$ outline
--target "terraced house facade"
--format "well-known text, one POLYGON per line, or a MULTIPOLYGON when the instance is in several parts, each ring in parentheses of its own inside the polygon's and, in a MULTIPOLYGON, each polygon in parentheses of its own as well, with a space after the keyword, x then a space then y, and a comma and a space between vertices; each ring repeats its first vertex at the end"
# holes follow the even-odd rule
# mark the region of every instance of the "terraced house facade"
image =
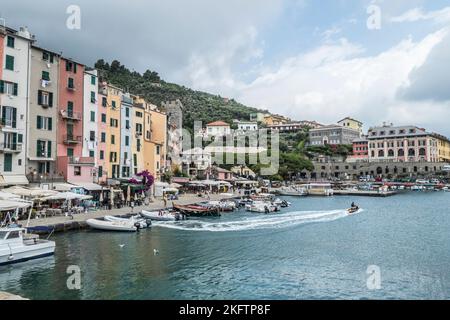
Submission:
POLYGON ((0 104, 1 108, 0 135, 0 185, 10 185, 27 184, 26 171, 27 131, 27 119, 29 72, 31 45, 35 41, 26 28, 22 28, 18 31, 2 26, 0 28, 0 61, 0 104))
POLYGON ((27 177, 30 182, 41 182, 61 177, 58 173, 56 165, 57 145, 57 130, 58 112, 60 55, 39 47, 33 46, 31 49, 31 66, 30 83, 28 115, 29 123, 28 129, 27 168, 27 177))

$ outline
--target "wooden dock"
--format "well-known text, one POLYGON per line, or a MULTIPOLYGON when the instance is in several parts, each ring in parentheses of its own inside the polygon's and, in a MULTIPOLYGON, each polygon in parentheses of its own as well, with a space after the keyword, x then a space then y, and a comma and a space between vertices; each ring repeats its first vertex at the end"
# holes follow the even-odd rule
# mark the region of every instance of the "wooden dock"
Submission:
POLYGON ((395 191, 385 191, 365 190, 334 190, 334 195, 351 196, 357 196, 378 197, 389 197, 397 194, 397 192, 395 191))

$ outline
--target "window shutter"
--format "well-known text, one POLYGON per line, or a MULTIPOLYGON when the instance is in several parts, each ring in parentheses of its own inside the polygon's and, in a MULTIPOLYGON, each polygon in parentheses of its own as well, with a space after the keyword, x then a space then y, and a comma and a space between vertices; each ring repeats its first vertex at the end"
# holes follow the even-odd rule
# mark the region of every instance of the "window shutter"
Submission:
POLYGON ((48 118, 48 130, 51 131, 52 131, 52 118, 48 118))
POLYGON ((66 61, 66 71, 71 71, 70 64, 70 62, 68 61, 66 61))
POLYGON ((73 66, 73 72, 76 73, 77 73, 77 63, 74 63, 73 66))
POLYGON ((18 95, 18 84, 16 83, 14 83, 13 88, 13 95, 16 96, 18 95))
POLYGON ((50 54, 50 63, 53 63, 54 61, 54 54, 50 54))
POLYGON ((4 93, 4 81, 2 80, 0 80, 0 93, 4 93))
POLYGON ((37 140, 36 152, 36 156, 39 157, 43 156, 42 155, 41 145, 41 141, 39 140, 37 140))
POLYGON ((38 105, 42 105, 42 91, 40 90, 38 90, 38 105))
POLYGON ((13 150, 17 150, 17 133, 13 133, 15 134, 12 134, 13 142, 13 150))
POLYGON ((42 118, 41 116, 37 116, 37 129, 42 129, 42 118))
POLYGON ((52 143, 53 142, 49 141, 47 143, 47 157, 50 158, 51 158, 52 154, 52 143))
POLYGON ((49 107, 53 107, 53 93, 49 93, 49 107))
POLYGON ((18 134, 18 143, 23 143, 23 134, 18 134))
POLYGON ((17 114, 17 109, 15 108, 13 108, 12 111, 13 118, 12 123, 12 128, 16 128, 16 126, 17 120, 16 122, 17 114))
POLYGON ((3 107, 2 110, 2 116, 1 120, 2 124, 5 124, 6 120, 6 107, 3 107))

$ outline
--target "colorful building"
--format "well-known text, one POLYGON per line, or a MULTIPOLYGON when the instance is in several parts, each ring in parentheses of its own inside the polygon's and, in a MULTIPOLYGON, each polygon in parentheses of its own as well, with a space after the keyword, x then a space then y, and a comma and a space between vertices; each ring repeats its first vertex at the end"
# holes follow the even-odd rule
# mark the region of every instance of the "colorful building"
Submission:
POLYGON ((109 131, 108 125, 107 110, 108 105, 107 100, 107 95, 103 94, 102 92, 98 92, 97 106, 97 130, 98 134, 97 139, 98 140, 96 157, 97 175, 97 183, 106 183, 108 175, 108 170, 109 166, 107 148, 107 135, 109 131))
POLYGON ((441 162, 445 162, 450 163, 450 141, 447 137, 437 134, 433 134, 433 136, 437 139, 438 153, 438 161, 441 162))
POLYGON ((369 129, 368 133, 369 147, 369 161, 376 161, 403 162, 438 162, 439 157, 438 152, 438 139, 432 134, 427 132, 425 129, 414 126, 402 126, 385 125, 369 129))
POLYGON ((141 99, 137 99, 136 102, 141 103, 144 107, 144 137, 143 141, 144 159, 144 169, 148 171, 155 176, 156 181, 160 181, 162 173, 166 170, 166 154, 167 132, 167 118, 166 114, 158 110, 156 106, 149 103, 141 99))
POLYGON ((18 31, 2 26, 0 28, 0 58, 1 62, 0 85, 0 105, 1 109, 0 134, 0 185, 8 185, 29 184, 26 175, 27 128, 28 121, 27 116, 28 101, 29 66, 31 46, 33 42, 33 38, 26 28, 22 28, 18 31))
POLYGON ((58 107, 59 111, 57 143, 57 164, 58 172, 69 182, 93 182, 95 159, 91 157, 83 157, 82 151, 83 147, 83 102, 84 98, 83 91, 85 66, 70 59, 62 57, 60 62, 58 107))
MULTIPOLYGON (((96 164, 98 144, 98 122, 97 124, 98 116, 98 79, 97 70, 86 69, 84 73, 83 102, 83 129, 82 152, 82 156, 86 158, 93 158, 96 164)), ((97 172, 94 172, 94 176, 97 176, 97 172)))
POLYGON ((116 179, 120 177, 120 155, 121 133, 121 108, 122 90, 109 84, 106 84, 107 106, 107 115, 108 127, 106 140, 108 163, 107 174, 108 172, 108 178, 116 179))
POLYGON ((58 174, 56 165, 57 155, 57 136, 59 80, 60 55, 47 50, 33 46, 31 50, 31 66, 28 117, 29 121, 28 134, 27 163, 27 176, 29 181, 36 183, 48 181, 53 181, 60 178, 58 174))
POLYGON ((133 123, 132 130, 132 142, 131 146, 132 148, 133 174, 137 175, 136 174, 144 170, 145 164, 144 166, 145 161, 144 146, 143 140, 144 130, 145 103, 146 102, 138 97, 133 96, 134 104, 133 103, 132 122, 133 123))
POLYGON ((129 93, 124 93, 121 97, 121 121, 120 129, 121 127, 120 138, 120 166, 121 178, 130 178, 133 172, 132 149, 131 145, 132 145, 132 130, 133 122, 132 124, 133 115, 132 117, 133 107, 133 100, 129 93))
POLYGON ((339 121, 338 120, 338 124, 344 127, 350 128, 358 131, 362 134, 363 123, 362 122, 357 120, 350 117, 347 117, 343 119, 339 121))
POLYGON ((231 129, 229 124, 225 122, 221 121, 216 121, 214 122, 208 123, 206 126, 206 134, 209 136, 223 136, 231 134, 231 129))

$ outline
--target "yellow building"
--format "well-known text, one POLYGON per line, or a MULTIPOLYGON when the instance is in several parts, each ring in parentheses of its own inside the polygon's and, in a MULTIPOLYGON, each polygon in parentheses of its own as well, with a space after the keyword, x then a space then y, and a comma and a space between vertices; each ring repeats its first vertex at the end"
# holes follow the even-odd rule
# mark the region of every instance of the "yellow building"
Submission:
POLYGON ((146 104, 145 100, 137 96, 133 96, 134 108, 133 114, 132 143, 132 149, 134 174, 141 172, 146 169, 145 164, 144 134, 145 124, 145 116, 146 104))
POLYGON ((288 118, 280 115, 276 115, 268 114, 264 116, 264 118, 263 122, 268 126, 285 124, 290 122, 292 120, 288 118))
POLYGON ((143 164, 144 168, 154 175, 156 181, 161 181, 161 174, 164 172, 166 164, 166 151, 167 129, 167 117, 165 113, 160 112, 156 106, 149 103, 141 98, 137 98, 135 103, 143 105, 144 111, 143 146, 143 164))
POLYGON ((361 134, 362 132, 363 123, 357 120, 350 117, 347 117, 343 119, 339 121, 338 120, 338 124, 344 127, 350 128, 356 130, 358 130, 361 134))
POLYGON ((435 137, 437 141, 438 153, 438 161, 441 162, 445 162, 450 163, 450 140, 444 136, 436 134, 433 136, 435 137))
POLYGON ((123 93, 121 89, 108 84, 106 87, 107 99, 107 121, 106 144, 106 154, 108 166, 107 170, 108 178, 120 178, 120 157, 121 135, 121 126, 120 122, 121 116, 121 97, 123 93))

